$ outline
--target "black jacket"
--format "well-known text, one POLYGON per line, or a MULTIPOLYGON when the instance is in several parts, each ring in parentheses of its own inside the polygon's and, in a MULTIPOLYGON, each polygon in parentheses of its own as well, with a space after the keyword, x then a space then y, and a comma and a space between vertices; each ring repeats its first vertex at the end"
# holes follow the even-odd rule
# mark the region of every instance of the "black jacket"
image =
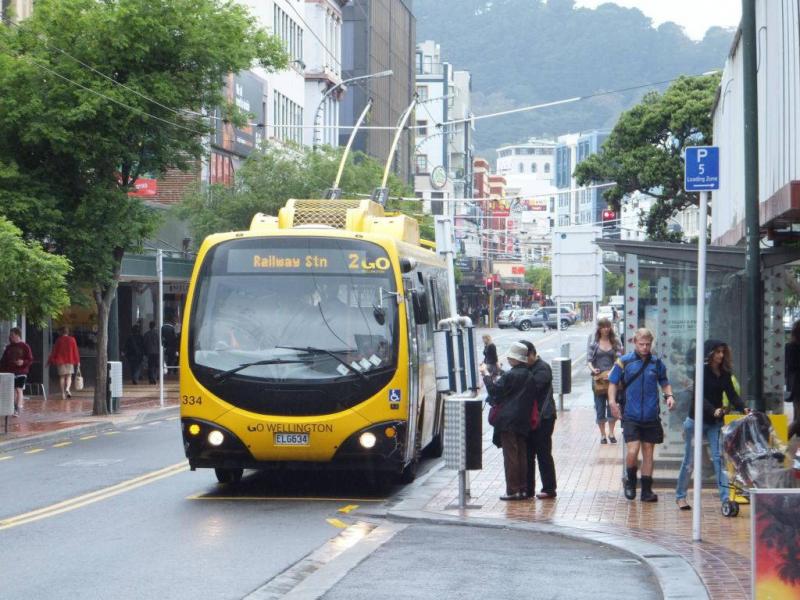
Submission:
POLYGON ((533 380, 534 396, 538 403, 540 418, 543 420, 556 418, 556 410, 552 386, 552 370, 549 364, 540 357, 530 368, 531 375, 533 380))
MULTIPOLYGON (((714 412, 719 408, 723 408, 722 393, 726 393, 731 405, 742 411, 745 409, 744 403, 734 389, 730 373, 721 370, 719 378, 713 372, 708 364, 704 365, 703 408, 703 422, 706 424, 715 424, 723 422, 723 417, 715 417, 714 412)), ((694 395, 692 395, 692 399, 688 416, 694 420, 694 395)))
POLYGON ((535 390, 533 377, 526 364, 518 364, 505 373, 493 383, 490 376, 485 376, 484 381, 487 391, 489 404, 502 404, 495 427, 499 431, 515 432, 525 436, 530 430, 530 420, 535 390))

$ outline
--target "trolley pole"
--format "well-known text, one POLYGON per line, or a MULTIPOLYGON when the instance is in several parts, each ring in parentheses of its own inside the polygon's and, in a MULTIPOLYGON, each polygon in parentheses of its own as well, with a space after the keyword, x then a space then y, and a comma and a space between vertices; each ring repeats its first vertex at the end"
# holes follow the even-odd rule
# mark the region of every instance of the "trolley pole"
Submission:
POLYGON ((694 466, 693 485, 693 541, 701 541, 702 493, 703 402, 704 376, 704 307, 706 276, 706 239, 708 192, 700 192, 698 252, 697 275, 696 330, 694 413, 694 435, 693 462, 694 466))
POLYGON ((159 397, 160 407, 164 408, 164 352, 162 336, 163 320, 164 316, 163 305, 163 252, 160 248, 157 250, 156 265, 158 280, 158 294, 159 298, 158 305, 158 322, 159 356, 158 373, 159 371, 159 397))

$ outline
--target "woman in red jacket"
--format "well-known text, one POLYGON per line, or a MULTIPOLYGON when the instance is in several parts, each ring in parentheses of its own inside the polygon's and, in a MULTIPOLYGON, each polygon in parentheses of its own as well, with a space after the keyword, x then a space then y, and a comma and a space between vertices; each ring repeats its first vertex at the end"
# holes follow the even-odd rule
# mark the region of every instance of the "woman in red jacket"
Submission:
POLYGON ((56 366, 59 377, 62 399, 71 397, 70 389, 72 381, 72 376, 75 371, 80 365, 80 360, 78 348, 75 338, 69 335, 69 329, 66 325, 59 329, 60 335, 55 342, 48 359, 47 364, 56 366))

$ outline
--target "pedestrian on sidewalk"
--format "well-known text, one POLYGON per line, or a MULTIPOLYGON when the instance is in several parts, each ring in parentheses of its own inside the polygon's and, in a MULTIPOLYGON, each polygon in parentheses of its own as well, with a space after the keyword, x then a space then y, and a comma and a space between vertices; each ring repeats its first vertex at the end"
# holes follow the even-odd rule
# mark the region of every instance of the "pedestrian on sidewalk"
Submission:
POLYGON ((616 420, 610 408, 608 400, 609 374, 615 362, 622 353, 622 346, 617 337, 610 319, 602 318, 598 321, 594 334, 590 338, 590 342, 587 349, 587 364, 592 376, 592 386, 596 416, 596 420, 601 436, 600 444, 617 443, 615 432, 616 420))
POLYGON ((537 428, 529 432, 526 441, 528 463, 526 481, 526 492, 529 497, 535 496, 539 499, 554 499, 557 494, 556 473, 554 460, 552 454, 552 439, 557 415, 552 386, 552 371, 547 362, 539 358, 534 344, 526 340, 519 340, 528 349, 527 362, 532 377, 534 396, 539 412, 539 424, 537 428), (542 484, 541 491, 535 495, 535 472, 537 463, 542 484))
MULTIPOLYGON (((731 403, 741 411, 746 411, 745 406, 733 384, 732 363, 732 354, 728 344, 719 340, 707 340, 704 345, 703 420, 703 434, 708 441, 721 503, 728 499, 730 489, 726 472, 722 467, 720 455, 720 436, 724 421, 724 415, 729 412, 731 403)), ((694 446, 694 418, 695 404, 693 394, 690 409, 684 423, 685 452, 679 473, 676 488, 676 503, 681 510, 692 509, 687 500, 687 490, 689 477, 693 470, 694 446)))
POLYGON ((627 499, 632 500, 636 498, 637 476, 640 450, 642 459, 641 502, 657 502, 658 496, 652 491, 653 457, 655 444, 663 443, 664 433, 660 418, 659 385, 663 391, 668 409, 672 410, 674 402, 671 386, 667 377, 666 367, 661 359, 651 353, 654 336, 649 329, 639 328, 634 335, 634 350, 616 361, 609 376, 608 398, 614 417, 620 419, 620 406, 617 401, 618 386, 623 385, 622 399, 622 421, 624 440, 627 446, 626 455, 626 479, 624 483, 624 494, 627 499))
POLYGON ((76 339, 70 335, 70 330, 68 326, 62 326, 59 330, 59 336, 55 341, 47 361, 47 365, 52 365, 56 367, 59 379, 62 401, 71 397, 71 389, 73 375, 80 366, 80 357, 76 339))
POLYGON ((178 360, 179 338, 176 327, 174 314, 172 311, 168 311, 165 316, 165 323, 162 325, 161 334, 162 343, 164 347, 164 358, 165 362, 168 367, 176 367, 178 364, 178 360))
POLYGON ((147 356, 148 381, 151 385, 157 383, 159 376, 159 370, 161 366, 159 362, 160 346, 161 342, 156 327, 155 321, 149 321, 149 330, 143 336, 144 349, 147 356))
POLYGON ((800 435, 800 321, 796 321, 791 328, 790 340, 785 347, 785 374, 787 395, 785 399, 793 404, 793 420, 790 425, 788 434, 789 440, 794 435, 800 435))
POLYGON ((136 385, 141 375, 142 365, 145 353, 144 338, 141 333, 139 324, 137 323, 132 328, 131 333, 126 341, 124 348, 123 353, 128 363, 132 384, 136 385))
POLYGON ((486 367, 486 369, 490 376, 496 375, 499 371, 500 367, 496 347, 492 340, 491 336, 485 333, 482 337, 484 345, 483 354, 484 358, 483 363, 486 367))
POLYGON ((503 455, 506 484, 506 493, 499 498, 505 501, 522 500, 526 498, 527 456, 526 439, 531 427, 531 413, 533 405, 532 384, 532 377, 527 365, 527 349, 525 345, 516 342, 511 344, 506 357, 511 368, 494 382, 483 364, 480 370, 486 387, 490 404, 500 406, 494 426, 499 432, 503 455))
POLYGON ((29 371, 31 365, 33 361, 33 355, 31 349, 22 339, 21 329, 17 327, 13 327, 10 331, 9 338, 9 343, 5 348, 0 361, 0 372, 12 373, 14 376, 14 416, 19 416, 23 395, 23 391, 29 371))

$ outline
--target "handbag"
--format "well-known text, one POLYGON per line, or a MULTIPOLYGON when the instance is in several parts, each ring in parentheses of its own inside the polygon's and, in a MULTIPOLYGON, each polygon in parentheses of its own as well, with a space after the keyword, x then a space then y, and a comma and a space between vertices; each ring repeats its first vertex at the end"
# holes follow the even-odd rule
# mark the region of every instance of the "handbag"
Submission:
POLYGON ((609 385, 609 379, 610 369, 601 372, 592 376, 593 378, 593 390, 596 395, 604 395, 608 393, 609 385))
POLYGON ((497 404, 490 407, 488 417, 488 421, 491 426, 495 426, 497 421, 499 417, 500 410, 502 409, 503 404, 497 404))
POLYGON ((84 388, 84 379, 81 373, 80 366, 78 366, 74 379, 74 386, 76 391, 82 391, 84 388))

